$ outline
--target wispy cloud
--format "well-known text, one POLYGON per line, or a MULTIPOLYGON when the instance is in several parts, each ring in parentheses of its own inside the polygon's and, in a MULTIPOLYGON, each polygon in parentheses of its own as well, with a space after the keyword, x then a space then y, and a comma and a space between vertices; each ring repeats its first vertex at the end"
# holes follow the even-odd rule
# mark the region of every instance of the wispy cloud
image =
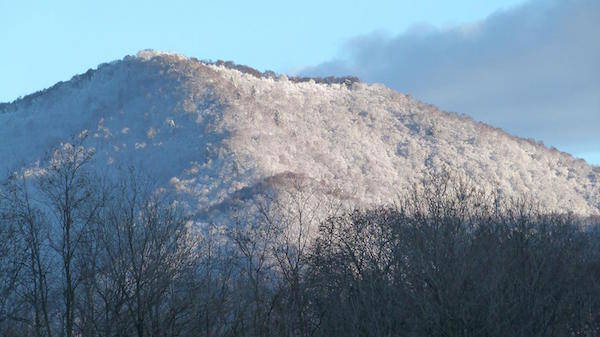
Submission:
POLYGON ((530 2, 517 8, 495 13, 482 21, 444 29, 427 26, 418 26, 400 35, 391 37, 377 33, 356 38, 348 43, 339 58, 302 71, 309 75, 354 74, 369 82, 380 82, 447 110, 465 113, 521 136, 536 138, 561 148, 568 148, 580 153, 600 151, 600 0, 572 0, 558 1, 548 0, 530 2))

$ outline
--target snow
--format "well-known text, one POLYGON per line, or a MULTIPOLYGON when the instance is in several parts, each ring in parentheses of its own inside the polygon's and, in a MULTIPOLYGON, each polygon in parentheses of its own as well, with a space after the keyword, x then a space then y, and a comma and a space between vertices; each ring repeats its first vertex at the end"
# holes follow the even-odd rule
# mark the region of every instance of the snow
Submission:
POLYGON ((467 175, 480 186, 512 196, 535 196, 548 210, 569 211, 584 214, 597 214, 600 197, 600 170, 570 156, 529 141, 513 137, 502 131, 455 114, 447 113, 378 84, 353 83, 350 87, 340 84, 295 83, 282 76, 275 78, 260 78, 236 70, 201 62, 178 54, 142 50, 137 56, 102 65, 95 70, 39 93, 0 107, 0 172, 6 175, 15 170, 32 168, 38 160, 45 164, 54 149, 88 132, 87 146, 95 149, 98 169, 103 172, 116 172, 131 165, 140 167, 156 178, 159 185, 171 187, 197 209, 221 209, 234 198, 247 198, 268 185, 287 186, 297 179, 312 186, 314 193, 330 196, 364 207, 394 202, 399 194, 428 171, 451 167, 467 175))

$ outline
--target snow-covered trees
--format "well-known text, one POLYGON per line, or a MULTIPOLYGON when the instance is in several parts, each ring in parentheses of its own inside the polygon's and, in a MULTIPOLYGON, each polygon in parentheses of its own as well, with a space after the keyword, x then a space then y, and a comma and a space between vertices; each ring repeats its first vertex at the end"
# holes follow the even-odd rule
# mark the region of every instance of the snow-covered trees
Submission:
POLYGON ((91 145, 97 149, 97 167, 111 171, 132 164, 150 170, 163 185, 175 180, 181 197, 203 208, 224 206, 243 189, 250 189, 265 180, 286 172, 302 175, 341 191, 340 196, 360 207, 394 203, 396 195, 421 178, 426 170, 446 165, 465 173, 478 184, 489 189, 501 188, 505 195, 516 196, 525 195, 534 196, 549 209, 587 214, 598 213, 600 171, 569 155, 548 149, 540 144, 511 136, 501 130, 474 121, 465 116, 446 112, 380 85, 332 79, 297 79, 262 75, 245 67, 223 62, 212 64, 173 54, 145 51, 137 56, 102 65, 97 69, 47 90, 0 107, 0 175, 32 165, 70 136, 89 130, 91 145))

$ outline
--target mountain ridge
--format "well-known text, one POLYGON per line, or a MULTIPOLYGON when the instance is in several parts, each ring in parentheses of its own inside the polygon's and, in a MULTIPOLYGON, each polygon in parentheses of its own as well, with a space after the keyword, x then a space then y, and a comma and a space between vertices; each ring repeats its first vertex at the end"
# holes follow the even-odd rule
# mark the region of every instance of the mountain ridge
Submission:
MULTIPOLYGON (((0 146, 0 154, 18 167, 25 167, 42 158, 42 152, 20 147, 17 143, 31 141, 30 147, 48 150, 85 130, 89 131, 100 162, 123 164, 128 160, 139 161, 141 165, 170 160, 173 167, 161 164, 154 167, 163 182, 194 200, 199 208, 215 207, 240 193, 286 172, 308 177, 319 184, 331 184, 331 189, 351 190, 354 186, 360 191, 347 193, 356 197, 360 206, 390 203, 394 194, 422 175, 423 170, 450 166, 466 174, 478 184, 497 189, 508 195, 529 194, 539 196, 542 204, 553 210, 598 214, 600 169, 572 156, 530 140, 513 136, 502 130, 474 120, 468 116, 445 112, 378 84, 367 84, 347 78, 323 83, 313 80, 292 80, 284 75, 269 74, 258 76, 224 64, 210 63, 172 53, 141 51, 138 55, 103 64, 71 79, 9 103, 0 103, 0 138, 17 140, 10 146, 0 146), (53 115, 44 125, 31 116, 53 115), (26 130, 33 130, 40 139, 28 137, 26 130)), ((3 172, 13 170, 6 162, 0 166, 3 172)))
MULTIPOLYGON (((232 61, 216 60, 218 61, 202 60, 195 57, 188 57, 182 54, 162 51, 157 51, 149 49, 139 51, 135 56, 131 55, 127 55, 123 59, 102 63, 95 68, 89 68, 86 72, 72 76, 70 80, 60 81, 49 87, 42 89, 7 102, 0 102, 0 114, 18 110, 18 105, 25 105, 29 104, 38 97, 40 97, 60 88, 62 85, 73 82, 78 83, 90 78, 97 71, 104 67, 117 64, 117 63, 137 58, 168 57, 169 56, 209 66, 223 66, 229 69, 234 69, 247 74, 260 78, 264 77, 271 78, 279 78, 284 76, 294 82, 308 82, 312 80, 317 84, 332 84, 322 80, 333 79, 331 83, 339 83, 348 80, 350 84, 358 82, 362 83, 357 77, 351 76, 335 77, 337 76, 321 77, 299 77, 289 76, 285 74, 278 74, 269 70, 262 72, 256 69, 246 65, 237 64, 232 61)), ((475 119, 467 114, 442 110, 444 113, 453 114, 466 121, 478 124, 486 128, 501 132, 512 138, 545 148, 546 150, 557 151, 564 155, 570 156, 577 161, 584 161, 589 165, 599 167, 591 163, 587 163, 586 159, 575 157, 570 153, 545 144, 541 141, 530 138, 515 135, 503 129, 475 119)), ((417 99, 417 102, 439 109, 436 105, 423 102, 417 99)), ((410 93, 405 95, 411 97, 410 93)))

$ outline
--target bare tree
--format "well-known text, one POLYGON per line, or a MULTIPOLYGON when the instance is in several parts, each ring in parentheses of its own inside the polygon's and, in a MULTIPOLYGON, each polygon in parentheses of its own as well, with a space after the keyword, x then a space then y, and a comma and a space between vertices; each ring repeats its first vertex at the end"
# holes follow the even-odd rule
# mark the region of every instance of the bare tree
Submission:
POLYGON ((8 208, 6 212, 11 222, 18 227, 18 236, 12 239, 23 243, 22 250, 16 249, 11 252, 14 256, 18 256, 21 251, 23 255, 23 269, 19 279, 19 283, 21 287, 21 305, 30 306, 33 311, 33 321, 30 322, 27 308, 17 314, 16 321, 27 321, 29 325, 33 327, 34 335, 38 337, 45 336, 52 337, 50 289, 49 279, 51 264, 48 254, 48 224, 43 217, 37 206, 36 201, 31 198, 32 188, 27 175, 23 173, 19 176, 15 175, 5 183, 5 193, 2 197, 8 208))
POLYGON ((6 195, 0 194, 0 334, 16 334, 17 330, 12 330, 9 325, 15 318, 20 316, 19 313, 20 306, 17 294, 20 281, 24 276, 24 270, 27 263, 26 248, 26 244, 19 234, 20 226, 20 221, 11 208, 6 208, 11 206, 10 198, 6 195))
POLYGON ((106 310, 113 312, 107 316, 123 314, 127 316, 127 320, 121 323, 120 330, 126 332, 130 326, 137 337, 150 336, 177 336, 182 328, 182 317, 190 305, 185 293, 185 283, 188 278, 192 278, 195 264, 188 221, 175 201, 159 191, 154 190, 147 180, 142 182, 135 174, 131 174, 120 184, 113 198, 101 236, 103 254, 107 258, 103 280, 116 289, 111 293, 107 292, 107 286, 102 287, 103 300, 110 303, 106 310))
POLYGON ((60 260, 62 272, 62 293, 64 305, 64 321, 63 330, 66 337, 74 336, 76 300, 76 291, 80 281, 80 276, 75 268, 77 253, 88 229, 92 226, 96 213, 101 206, 101 202, 97 200, 92 187, 91 177, 87 166, 93 158, 94 150, 84 148, 80 141, 77 145, 65 144, 53 153, 49 167, 39 178, 39 189, 40 197, 46 206, 43 210, 49 222, 51 247, 56 251, 60 260))

